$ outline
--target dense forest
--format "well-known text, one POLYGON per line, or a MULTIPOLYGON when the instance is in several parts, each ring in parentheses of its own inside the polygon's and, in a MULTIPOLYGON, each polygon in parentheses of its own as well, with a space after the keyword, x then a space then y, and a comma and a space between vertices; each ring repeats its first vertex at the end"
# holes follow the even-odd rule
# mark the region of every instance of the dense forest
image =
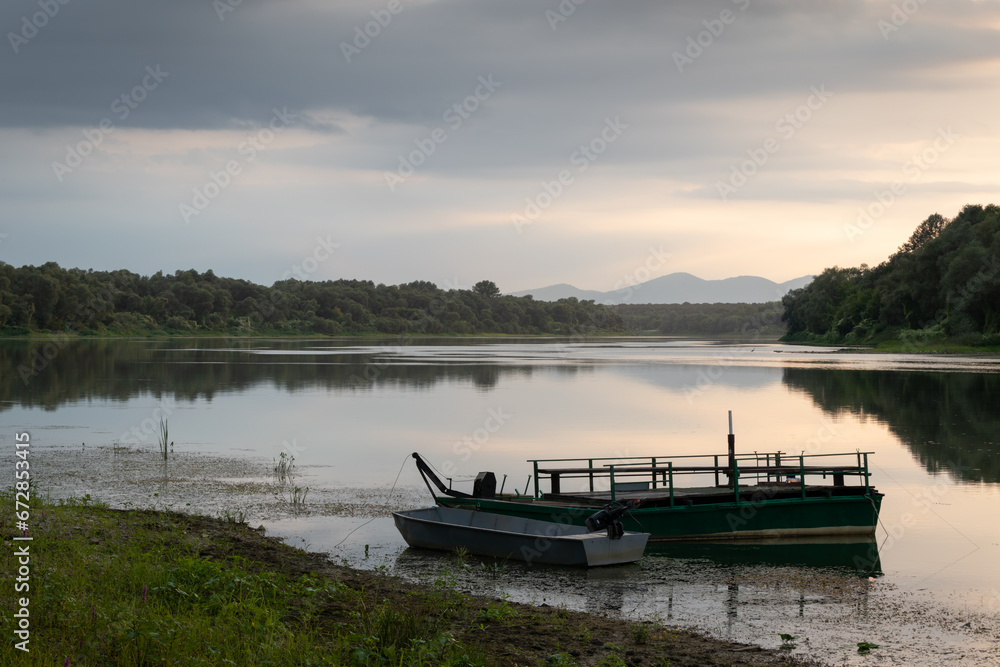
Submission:
POLYGON ((530 297, 503 296, 495 284, 485 279, 469 290, 441 290, 431 282, 419 281, 397 286, 375 285, 372 281, 346 280, 315 282, 290 279, 266 287, 243 280, 218 277, 210 270, 202 273, 192 270, 142 276, 123 269, 109 272, 63 268, 52 262, 39 266, 14 267, 0 261, 0 333, 11 335, 58 331, 93 334, 221 333, 238 334, 476 334, 480 333, 585 335, 601 333, 626 333, 621 319, 605 306, 570 298, 552 302, 535 301, 530 297))
POLYGON ((754 338, 763 337, 777 338, 785 332, 785 326, 781 323, 782 307, 779 301, 760 304, 728 303, 702 304, 634 304, 610 306, 612 310, 621 317, 626 327, 636 333, 652 333, 681 336, 713 336, 754 338))
POLYGON ((944 338, 970 345, 1000 345, 1000 206, 968 205, 951 221, 935 213, 922 222, 897 252, 876 267, 827 268, 806 287, 791 292, 782 299, 784 310, 782 318, 789 326, 784 340, 828 342, 876 342, 894 339, 910 344, 944 338))

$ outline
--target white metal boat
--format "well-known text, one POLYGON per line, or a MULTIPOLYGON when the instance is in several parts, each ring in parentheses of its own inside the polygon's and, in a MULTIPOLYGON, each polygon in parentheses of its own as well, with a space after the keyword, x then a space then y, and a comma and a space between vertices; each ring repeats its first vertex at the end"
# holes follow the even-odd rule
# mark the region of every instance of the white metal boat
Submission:
POLYGON ((595 566, 634 562, 642 557, 649 534, 626 532, 619 537, 611 537, 611 532, 589 532, 586 527, 498 514, 474 510, 439 507, 393 512, 394 523, 409 546, 450 551, 463 547, 473 555, 521 560, 530 564, 539 563, 562 565, 595 566))

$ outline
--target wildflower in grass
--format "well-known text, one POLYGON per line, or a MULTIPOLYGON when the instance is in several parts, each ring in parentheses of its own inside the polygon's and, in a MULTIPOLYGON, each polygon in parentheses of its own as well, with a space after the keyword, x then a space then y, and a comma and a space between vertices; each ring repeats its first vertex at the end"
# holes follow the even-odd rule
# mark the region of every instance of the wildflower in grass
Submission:
POLYGON ((147 587, 148 586, 144 585, 142 591, 142 601, 146 603, 147 595, 147 587))

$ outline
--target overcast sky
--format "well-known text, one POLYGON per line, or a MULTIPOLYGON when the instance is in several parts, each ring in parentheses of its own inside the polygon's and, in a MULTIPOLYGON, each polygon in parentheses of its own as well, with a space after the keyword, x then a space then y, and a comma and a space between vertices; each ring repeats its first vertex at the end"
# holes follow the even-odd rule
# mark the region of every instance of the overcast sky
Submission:
POLYGON ((427 279, 443 287, 466 287, 487 278, 509 292, 564 282, 586 289, 613 290, 626 281, 685 271, 707 279, 754 274, 779 282, 832 267, 879 263, 904 242, 918 223, 935 211, 952 218, 966 203, 997 203, 1000 162, 1000 0, 943 0, 697 0, 672 2, 381 0, 363 2, 308 0, 5 0, 0 10, 0 146, 0 259, 16 266, 54 261, 65 267, 130 270, 144 274, 190 268, 270 284, 293 271, 310 279, 356 278, 391 284, 427 279))

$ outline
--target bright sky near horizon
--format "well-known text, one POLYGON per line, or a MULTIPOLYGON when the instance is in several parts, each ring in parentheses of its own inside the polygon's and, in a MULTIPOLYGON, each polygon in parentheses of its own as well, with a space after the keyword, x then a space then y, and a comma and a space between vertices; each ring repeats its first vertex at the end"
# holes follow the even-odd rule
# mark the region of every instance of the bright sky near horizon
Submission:
POLYGON ((1000 0, 689 0, 658 2, 579 0, 343 0, 179 0, 137 3, 120 0, 7 0, 0 8, 0 146, 0 262, 156 273, 191 268, 268 284, 290 275, 316 280, 355 278, 390 284, 426 279, 448 289, 490 278, 506 293, 560 283, 608 292, 626 280, 686 271, 708 280, 752 274, 780 282, 837 265, 875 264, 886 258, 932 212, 952 218, 966 203, 997 203, 1000 166, 1000 0))

